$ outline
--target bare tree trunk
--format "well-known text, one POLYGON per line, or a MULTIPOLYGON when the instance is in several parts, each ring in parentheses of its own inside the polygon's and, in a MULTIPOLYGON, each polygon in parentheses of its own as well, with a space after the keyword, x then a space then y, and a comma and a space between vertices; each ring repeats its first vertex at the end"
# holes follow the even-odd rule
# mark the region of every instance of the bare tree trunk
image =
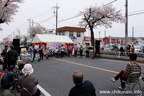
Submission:
POLYGON ((94 36, 93 27, 91 26, 89 26, 91 33, 91 43, 93 47, 93 58, 95 58, 95 54, 94 56, 95 51, 94 48, 95 50, 94 46, 95 48, 94 43, 94 36))
POLYGON ((93 27, 90 27, 91 35, 91 43, 94 48, 94 36, 93 27))

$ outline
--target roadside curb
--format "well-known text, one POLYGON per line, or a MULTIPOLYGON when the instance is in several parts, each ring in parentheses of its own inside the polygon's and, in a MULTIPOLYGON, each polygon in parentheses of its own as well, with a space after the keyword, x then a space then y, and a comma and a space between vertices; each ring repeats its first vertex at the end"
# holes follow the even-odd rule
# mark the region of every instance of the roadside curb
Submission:
MULTIPOLYGON (((118 60, 129 61, 129 59, 127 58, 123 58, 115 56, 117 57, 104 56, 101 56, 101 58, 106 59, 118 60)), ((144 63, 144 60, 137 60, 137 62, 142 63, 144 63)))

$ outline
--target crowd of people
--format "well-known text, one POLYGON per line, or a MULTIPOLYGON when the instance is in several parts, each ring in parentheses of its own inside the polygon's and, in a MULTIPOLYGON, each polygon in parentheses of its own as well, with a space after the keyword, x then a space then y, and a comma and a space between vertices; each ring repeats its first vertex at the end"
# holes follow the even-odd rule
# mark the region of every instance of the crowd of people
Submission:
POLYGON ((55 57, 54 56, 58 58, 59 57, 64 57, 66 54, 69 58, 72 54, 72 49, 71 51, 72 47, 74 50, 74 54, 73 54, 76 58, 79 51, 79 55, 81 59, 82 58, 84 50, 85 50, 86 50, 86 58, 89 58, 90 56, 90 50, 94 51, 93 50, 93 49, 92 46, 90 46, 87 44, 85 48, 85 49, 84 48, 81 44, 79 48, 76 43, 74 46, 68 46, 66 49, 63 44, 61 46, 57 47, 54 49, 53 49, 49 47, 46 47, 45 49, 44 45, 41 44, 37 47, 36 48, 34 44, 30 44, 32 45, 28 48, 28 52, 30 53, 31 57, 31 62, 32 62, 34 61, 36 57, 38 57, 38 61, 42 60, 42 58, 43 60, 45 56, 46 60, 51 57, 55 57), (91 47, 92 49, 90 49, 91 47))
MULTIPOLYGON (((17 85, 21 87, 19 88, 26 88, 32 96, 40 96, 41 94, 40 90, 37 88, 38 80, 32 73, 34 72, 34 70, 31 64, 26 63, 23 61, 18 62, 20 63, 16 63, 18 59, 18 53, 14 50, 14 46, 12 45, 9 47, 11 48, 7 53, 8 47, 9 46, 5 46, 5 48, 1 54, 4 60, 3 69, 5 73, 4 74, 2 77, 1 82, 2 88, 7 89, 14 89, 16 84, 17 85), (19 72, 18 76, 16 77, 15 70, 18 70, 19 72), (15 77, 18 79, 16 82, 14 78, 15 77)), ((96 90, 93 84, 88 80, 83 80, 83 76, 82 72, 78 71, 75 71, 73 75, 73 82, 75 85, 76 86, 72 87, 70 91, 68 96, 96 96, 96 90)), ((123 82, 122 82, 123 80, 126 81, 129 75, 134 72, 140 72, 141 74, 141 66, 136 62, 137 58, 137 56, 135 53, 131 53, 130 52, 129 57, 130 62, 127 64, 126 69, 121 71, 121 72, 111 79, 114 82, 119 79, 120 79, 121 83, 121 87, 118 88, 121 90, 125 90, 126 86, 127 85, 123 82)), ((63 45, 62 45, 58 48, 56 48, 55 52, 52 52, 52 50, 47 49, 46 53, 46 59, 50 58, 48 57, 54 55, 58 57, 60 54, 60 57, 63 57, 65 53, 64 52, 65 49, 63 45)), ((31 55, 31 63, 34 60, 37 52, 33 44, 28 48, 28 50, 31 55)), ((39 62, 42 58, 43 60, 43 49, 44 47, 40 44, 39 48, 37 49, 39 50, 38 52, 40 56, 38 60, 39 62)), ((86 45, 86 58, 90 57, 89 56, 89 47, 90 46, 86 45)), ((77 54, 78 48, 76 44, 73 48, 75 49, 75 57, 77 57, 77 54)), ((80 55, 82 58, 83 48, 81 45, 79 49, 80 55)), ((140 78, 133 78, 132 77, 131 82, 135 82, 135 81, 140 78)), ((70 54, 71 48, 68 48, 68 56, 70 56, 70 54)), ((20 94, 23 96, 27 96, 25 95, 26 93, 24 92, 20 94)), ((142 79, 144 80, 144 76, 142 79)))

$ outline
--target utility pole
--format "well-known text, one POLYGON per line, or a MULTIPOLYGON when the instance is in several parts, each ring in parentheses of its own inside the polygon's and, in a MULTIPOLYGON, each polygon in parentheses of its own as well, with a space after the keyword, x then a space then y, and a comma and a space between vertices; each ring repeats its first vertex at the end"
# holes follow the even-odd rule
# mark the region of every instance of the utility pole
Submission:
POLYGON ((15 32, 13 32, 13 39, 15 39, 15 32))
POLYGON ((101 32, 99 30, 99 41, 100 39, 100 34, 101 32))
POLYGON ((32 23, 31 19, 27 19, 29 23, 29 29, 31 26, 31 21, 32 23))
POLYGON ((20 30, 21 29, 17 28, 17 32, 20 36, 20 30))
MULTIPOLYGON (((125 25, 125 48, 127 48, 128 44, 128 0, 126 0, 125 11, 125 16, 126 20, 125 25)), ((125 51, 126 53, 126 50, 125 51)))
POLYGON ((27 37, 30 37, 29 29, 31 28, 31 19, 27 19, 29 23, 29 27, 27 31, 27 37))
POLYGON ((32 19, 31 24, 32 22, 32 26, 33 28, 34 21, 32 19))
POLYGON ((54 12, 56 15, 56 34, 57 36, 57 32, 58 20, 58 9, 60 8, 57 3, 56 6, 52 7, 56 10, 54 12))
POLYGON ((105 29, 104 35, 106 38, 106 31, 105 29))
POLYGON ((132 37, 134 37, 134 27, 132 27, 132 37))

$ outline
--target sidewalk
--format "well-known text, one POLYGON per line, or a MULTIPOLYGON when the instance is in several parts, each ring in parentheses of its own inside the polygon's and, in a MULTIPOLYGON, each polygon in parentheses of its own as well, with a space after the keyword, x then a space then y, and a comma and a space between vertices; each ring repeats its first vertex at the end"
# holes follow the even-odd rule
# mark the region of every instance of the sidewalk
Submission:
MULTIPOLYGON (((107 55, 101 54, 101 58, 108 59, 118 60, 129 61, 129 57, 127 56, 123 56, 111 55, 107 55)), ((144 58, 140 57, 137 57, 137 62, 142 63, 144 63, 144 58)))

